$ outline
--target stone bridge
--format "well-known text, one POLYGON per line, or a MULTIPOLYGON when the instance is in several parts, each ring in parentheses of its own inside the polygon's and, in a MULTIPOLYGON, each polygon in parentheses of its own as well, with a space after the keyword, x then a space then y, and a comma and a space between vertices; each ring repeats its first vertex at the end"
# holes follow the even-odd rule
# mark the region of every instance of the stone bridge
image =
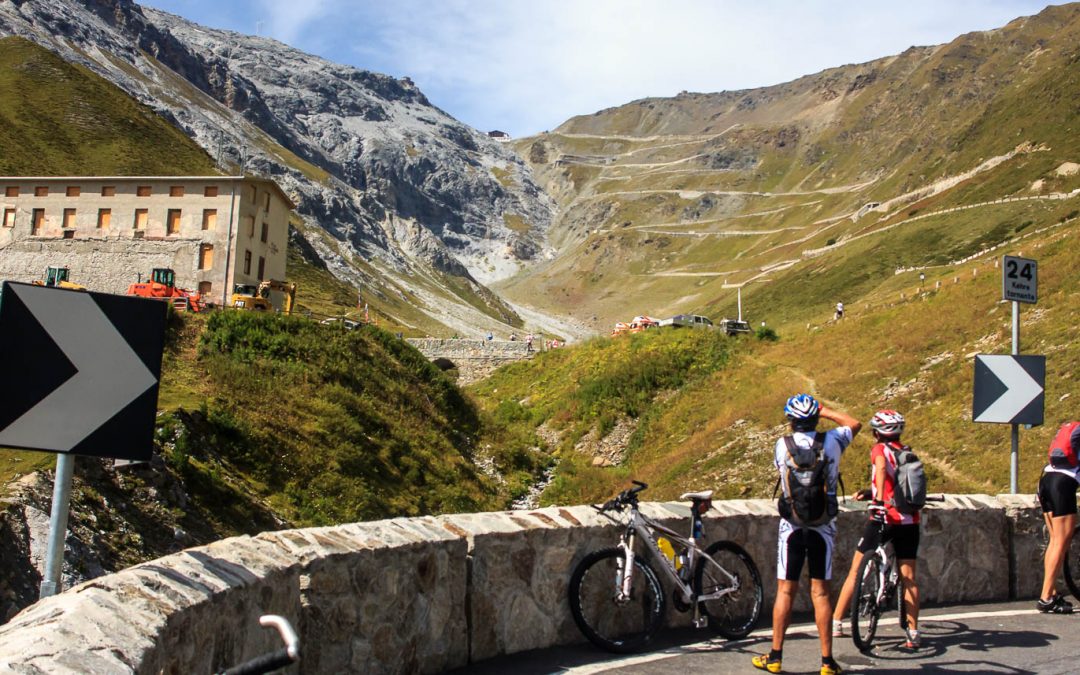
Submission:
POLYGON ((468 384, 483 379, 497 368, 507 363, 531 358, 542 345, 534 343, 532 350, 524 340, 508 341, 496 340, 419 338, 409 338, 408 342, 444 371, 457 370, 460 384, 468 384))

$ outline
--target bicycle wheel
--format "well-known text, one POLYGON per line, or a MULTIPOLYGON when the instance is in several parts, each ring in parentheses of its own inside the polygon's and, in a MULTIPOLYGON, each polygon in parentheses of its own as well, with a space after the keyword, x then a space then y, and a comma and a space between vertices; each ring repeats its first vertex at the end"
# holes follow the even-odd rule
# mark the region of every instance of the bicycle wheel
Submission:
POLYGON ((878 602, 881 589, 881 576, 882 562, 876 553, 865 556, 861 563, 857 573, 855 589, 851 602, 851 630, 854 643, 860 651, 868 651, 871 647, 881 612, 878 602))
POLYGON ((723 541, 711 544, 697 563, 694 578, 694 591, 697 596, 708 595, 737 585, 738 589, 717 598, 699 601, 701 610, 709 619, 709 624, 714 630, 727 639, 740 639, 745 637, 756 627, 763 604, 763 587, 758 570, 752 559, 744 549, 733 542, 723 541))
POLYGON ((1063 564, 1064 577, 1068 588, 1074 597, 1080 600, 1080 525, 1073 531, 1073 537, 1065 553, 1063 564))
POLYGON ((625 554, 621 548, 609 548, 590 553, 578 564, 571 577, 568 591, 570 607, 576 624, 584 635, 596 645, 609 651, 623 653, 637 651, 645 647, 661 624, 664 614, 665 600, 662 587, 655 573, 646 561, 635 556, 630 597, 620 600, 618 592, 622 585, 625 554))

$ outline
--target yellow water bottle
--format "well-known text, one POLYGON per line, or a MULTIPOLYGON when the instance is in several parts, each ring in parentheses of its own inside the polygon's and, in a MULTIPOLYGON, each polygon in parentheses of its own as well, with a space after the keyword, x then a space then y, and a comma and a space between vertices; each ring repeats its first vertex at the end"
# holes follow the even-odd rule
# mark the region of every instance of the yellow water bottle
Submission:
POLYGON ((682 561, 678 558, 677 558, 673 547, 669 540, 663 537, 657 537, 657 546, 677 571, 682 567, 682 561))

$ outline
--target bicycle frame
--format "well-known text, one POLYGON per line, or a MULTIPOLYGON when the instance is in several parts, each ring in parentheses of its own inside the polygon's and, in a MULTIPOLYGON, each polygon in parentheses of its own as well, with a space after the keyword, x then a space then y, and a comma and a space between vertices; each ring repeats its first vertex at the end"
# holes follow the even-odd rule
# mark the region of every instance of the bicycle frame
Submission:
POLYGON ((632 587, 632 574, 636 540, 640 538, 650 544, 646 549, 653 558, 662 561, 661 569, 666 577, 681 593, 683 601, 694 606, 695 622, 699 621, 697 601, 716 599, 739 590, 739 580, 705 554, 697 543, 702 529, 701 515, 692 512, 691 537, 685 537, 651 519, 640 512, 635 503, 631 507, 631 518, 620 540, 619 546, 625 553, 618 597, 620 601, 630 598, 632 587), (718 591, 695 597, 690 575, 701 557, 725 578, 730 585, 718 591), (683 581, 675 565, 659 548, 654 532, 659 532, 685 549, 686 560, 683 564, 687 572, 687 579, 683 581))

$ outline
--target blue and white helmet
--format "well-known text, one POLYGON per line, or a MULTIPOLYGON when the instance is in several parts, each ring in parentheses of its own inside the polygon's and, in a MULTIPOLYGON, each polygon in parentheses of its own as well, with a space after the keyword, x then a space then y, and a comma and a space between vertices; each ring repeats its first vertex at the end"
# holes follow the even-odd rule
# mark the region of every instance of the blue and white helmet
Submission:
POLYGON ((785 414, 788 419, 794 421, 816 421, 820 411, 820 405, 814 397, 808 394, 800 393, 789 398, 784 409, 785 414))

